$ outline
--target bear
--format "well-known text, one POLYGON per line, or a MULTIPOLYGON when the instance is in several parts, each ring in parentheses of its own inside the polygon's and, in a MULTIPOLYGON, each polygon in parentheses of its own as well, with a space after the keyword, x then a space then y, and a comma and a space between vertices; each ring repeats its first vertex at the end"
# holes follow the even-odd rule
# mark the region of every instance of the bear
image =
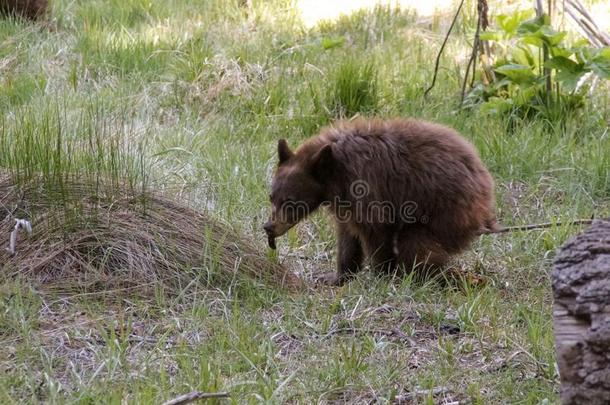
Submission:
POLYGON ((0 14, 14 14, 31 20, 35 20, 45 15, 48 7, 48 0, 0 0, 0 14))
POLYGON ((275 248, 275 239, 322 206, 326 206, 334 218, 337 237, 337 271, 323 281, 340 286, 353 278, 362 267, 364 259, 368 258, 373 268, 384 273, 394 274, 401 269, 408 271, 415 269, 440 269, 454 255, 466 249, 478 235, 498 230, 495 212, 494 182, 472 144, 451 128, 423 120, 399 118, 385 120, 360 118, 349 121, 339 121, 325 128, 292 151, 284 139, 279 139, 277 147, 279 162, 271 184, 271 216, 263 226, 271 248, 275 248))

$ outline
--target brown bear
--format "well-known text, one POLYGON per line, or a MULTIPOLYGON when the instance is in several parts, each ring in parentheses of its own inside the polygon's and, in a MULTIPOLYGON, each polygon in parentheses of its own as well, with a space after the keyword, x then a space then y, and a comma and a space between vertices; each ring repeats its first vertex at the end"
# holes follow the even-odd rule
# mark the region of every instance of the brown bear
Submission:
POLYGON ((341 121, 312 137, 292 152, 284 139, 278 141, 279 164, 272 185, 270 197, 272 205, 271 217, 264 226, 271 247, 275 248, 275 239, 322 205, 326 205, 335 218, 338 241, 338 273, 327 281, 340 285, 350 279, 361 267, 365 256, 371 259, 374 268, 393 273, 400 267, 409 271, 416 267, 437 268, 447 262, 450 257, 468 247, 471 241, 480 234, 498 229, 495 217, 493 181, 473 146, 455 131, 442 125, 413 119, 373 120, 358 119, 353 121, 341 121))
POLYGON ((46 12, 48 5, 48 0, 0 0, 0 14, 14 14, 29 19, 34 20, 43 16, 46 12))

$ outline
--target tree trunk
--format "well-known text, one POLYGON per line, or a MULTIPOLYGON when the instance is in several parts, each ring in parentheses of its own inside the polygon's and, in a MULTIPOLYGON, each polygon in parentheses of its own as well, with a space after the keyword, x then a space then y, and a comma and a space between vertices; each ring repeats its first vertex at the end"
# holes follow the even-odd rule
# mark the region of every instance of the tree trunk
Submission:
POLYGON ((564 404, 572 404, 603 405, 610 404, 610 221, 596 221, 583 233, 565 243, 556 257, 552 275, 552 282, 554 297, 554 323, 557 357, 561 381, 561 399, 564 404))

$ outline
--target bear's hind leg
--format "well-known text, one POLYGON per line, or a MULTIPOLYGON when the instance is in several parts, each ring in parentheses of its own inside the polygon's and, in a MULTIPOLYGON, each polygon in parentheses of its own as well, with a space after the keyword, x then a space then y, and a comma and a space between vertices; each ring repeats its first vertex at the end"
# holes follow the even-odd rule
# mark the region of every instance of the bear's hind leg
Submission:
POLYGON ((450 254, 437 242, 433 240, 423 232, 408 232, 400 237, 397 244, 398 252, 398 260, 408 273, 415 270, 424 274, 432 274, 445 264, 450 259, 450 254))

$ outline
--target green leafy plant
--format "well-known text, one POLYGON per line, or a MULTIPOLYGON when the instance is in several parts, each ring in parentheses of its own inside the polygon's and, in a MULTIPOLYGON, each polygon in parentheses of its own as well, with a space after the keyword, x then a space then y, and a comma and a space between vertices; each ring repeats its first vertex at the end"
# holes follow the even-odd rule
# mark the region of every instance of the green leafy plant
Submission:
POLYGON ((558 119, 566 112, 576 110, 584 104, 584 86, 577 86, 584 75, 590 72, 604 79, 610 79, 610 47, 593 48, 588 45, 586 40, 577 41, 570 45, 566 44, 567 32, 558 31, 551 26, 548 15, 533 17, 533 11, 518 11, 510 15, 501 15, 496 18, 497 30, 481 33, 481 39, 492 41, 497 58, 493 66, 494 77, 476 85, 465 99, 465 106, 482 104, 481 108, 488 113, 516 113, 521 116, 542 116, 548 119, 558 119))

